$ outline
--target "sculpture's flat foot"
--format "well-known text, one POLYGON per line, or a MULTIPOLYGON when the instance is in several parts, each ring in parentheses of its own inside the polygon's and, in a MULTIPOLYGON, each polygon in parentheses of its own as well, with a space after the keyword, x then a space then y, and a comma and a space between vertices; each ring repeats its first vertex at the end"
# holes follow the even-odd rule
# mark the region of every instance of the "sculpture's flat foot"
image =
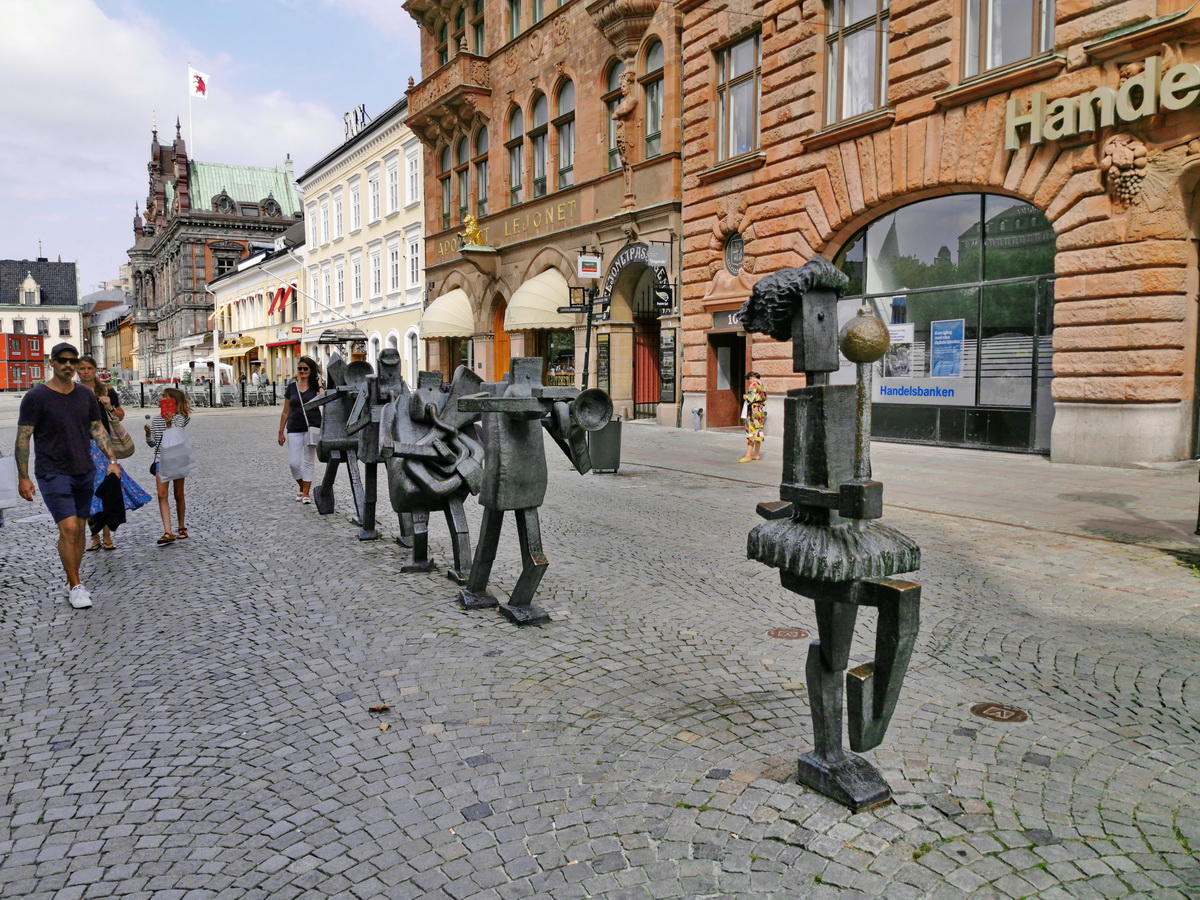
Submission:
POLYGON ((372 541, 378 539, 379 535, 378 531, 374 529, 361 528, 356 538, 360 541, 372 541))
POLYGON ((507 604, 500 606, 500 612, 513 623, 520 626, 531 625, 541 625, 547 623, 551 620, 549 614, 532 603, 524 605, 507 604))
POLYGON ((446 577, 458 585, 465 585, 468 579, 469 573, 463 573, 456 569, 451 568, 446 570, 446 577))
POLYGON ((413 572, 422 573, 426 573, 432 571, 434 567, 433 561, 426 560, 421 562, 411 561, 401 566, 400 571, 403 573, 409 573, 413 572))
POLYGON ((401 534, 395 538, 395 542, 400 546, 406 549, 411 549, 413 545, 412 537, 401 534))
POLYGON ((312 494, 316 510, 319 515, 328 515, 334 513, 334 499, 332 491, 327 492, 319 485, 313 488, 312 494))
POLYGON ((798 760, 798 781, 804 785, 856 812, 871 809, 891 802, 892 792, 877 769, 861 757, 848 752, 839 760, 830 764, 813 753, 806 754, 798 760))
POLYGON ((487 609, 497 607, 499 604, 495 597, 491 592, 486 590, 478 593, 465 589, 459 592, 459 602, 462 608, 470 610, 477 609, 487 609))

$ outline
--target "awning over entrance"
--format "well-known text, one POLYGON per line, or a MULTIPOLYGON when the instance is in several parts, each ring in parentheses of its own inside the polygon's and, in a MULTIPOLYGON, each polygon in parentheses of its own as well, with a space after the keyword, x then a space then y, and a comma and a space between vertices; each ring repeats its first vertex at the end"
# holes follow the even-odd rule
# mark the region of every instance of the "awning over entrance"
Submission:
POLYGON ((550 269, 524 282, 514 293, 509 302, 505 316, 504 327, 507 332, 543 329, 559 330, 573 328, 577 320, 575 315, 557 313, 557 307, 570 305, 570 294, 567 282, 558 271, 550 269))
POLYGON ((475 333, 474 321, 470 299, 463 289, 454 289, 436 298, 423 312, 419 325, 420 335, 424 339, 468 337, 475 333))

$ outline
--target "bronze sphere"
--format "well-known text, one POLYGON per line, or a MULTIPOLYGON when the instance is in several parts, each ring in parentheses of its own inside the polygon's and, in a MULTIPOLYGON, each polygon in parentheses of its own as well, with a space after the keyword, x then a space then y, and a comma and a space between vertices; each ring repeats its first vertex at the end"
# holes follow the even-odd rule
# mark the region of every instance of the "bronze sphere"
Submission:
POLYGON ((886 325, 866 307, 861 307, 856 316, 846 323, 839 335, 839 345, 842 352, 847 359, 855 363, 870 363, 882 358, 889 348, 891 343, 890 333, 886 325))

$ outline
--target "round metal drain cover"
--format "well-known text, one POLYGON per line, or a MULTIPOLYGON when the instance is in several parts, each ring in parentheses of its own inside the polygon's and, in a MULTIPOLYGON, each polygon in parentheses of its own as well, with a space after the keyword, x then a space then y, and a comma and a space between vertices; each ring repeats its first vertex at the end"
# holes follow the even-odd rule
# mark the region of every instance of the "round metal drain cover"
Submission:
POLYGON ((810 637, 809 632, 798 628, 777 628, 767 631, 768 637, 784 640, 800 640, 810 637))
POLYGON ((1000 722, 1017 723, 1029 721, 1029 715, 1025 712, 1016 708, 996 703, 986 702, 974 705, 970 709, 971 714, 978 717, 1000 722))

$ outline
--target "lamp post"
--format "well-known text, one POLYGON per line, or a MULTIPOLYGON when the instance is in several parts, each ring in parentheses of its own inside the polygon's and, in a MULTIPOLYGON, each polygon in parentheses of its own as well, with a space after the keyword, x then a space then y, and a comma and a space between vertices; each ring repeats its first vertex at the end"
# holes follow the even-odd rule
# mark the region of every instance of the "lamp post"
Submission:
POLYGON ((593 305, 598 291, 593 287, 569 287, 570 304, 574 307, 583 307, 585 318, 585 347, 581 386, 581 390, 586 390, 589 386, 589 377, 593 305))

